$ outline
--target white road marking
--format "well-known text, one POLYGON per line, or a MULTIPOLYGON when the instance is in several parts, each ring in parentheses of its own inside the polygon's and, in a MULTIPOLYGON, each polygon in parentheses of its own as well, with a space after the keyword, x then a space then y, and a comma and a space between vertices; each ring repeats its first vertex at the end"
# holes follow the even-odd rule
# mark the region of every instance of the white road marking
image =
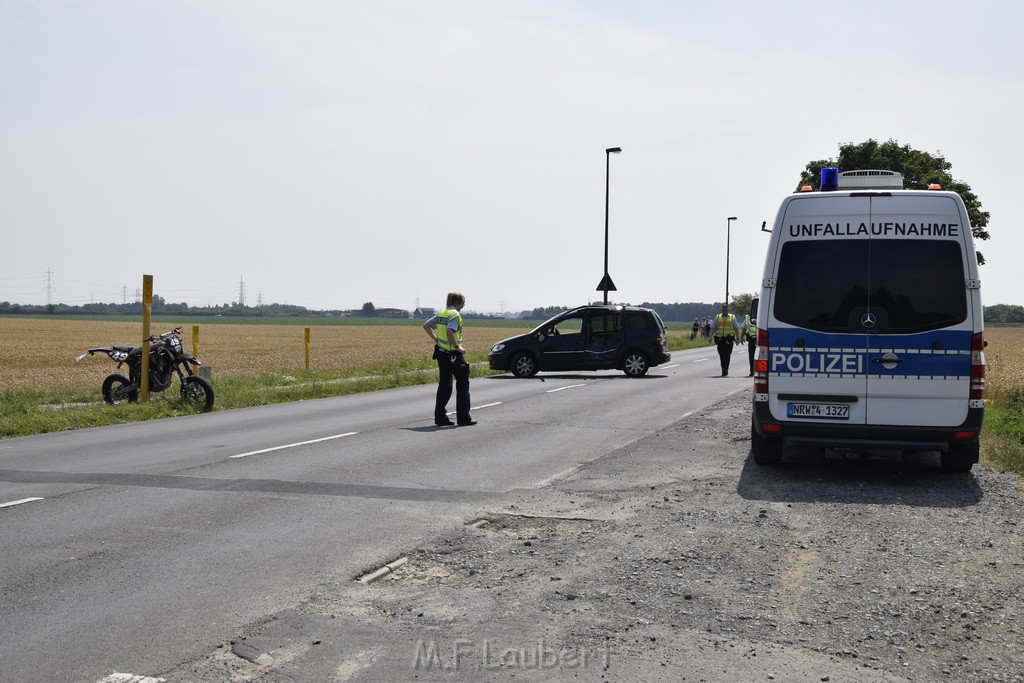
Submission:
MULTIPOLYGON (((472 406, 472 410, 479 410, 485 408, 497 406, 502 404, 502 402, 493 402, 495 403, 486 404, 478 406, 472 406)), ((445 415, 456 415, 457 411, 448 411, 445 415)))
POLYGON ((318 443, 354 435, 358 434, 358 432, 348 432, 342 434, 330 436, 312 440, 283 445, 254 451, 230 456, 230 459, 237 459, 259 454, 271 452, 300 446, 318 443))
POLYGON ((671 364, 673 365, 664 366, 661 368, 658 369, 669 369, 673 368, 678 367, 681 365, 679 364, 671 364))
POLYGON ((98 681, 97 683, 165 683, 166 679, 153 677, 136 675, 128 673, 113 673, 98 681))
POLYGON ((582 387, 587 386, 584 382, 583 384, 571 385, 558 388, 546 391, 546 393, 553 393, 564 390, 574 388, 582 387))
POLYGON ((691 362, 696 363, 703 362, 709 360, 709 358, 700 358, 702 359, 697 359, 691 362))
POLYGON ((41 497, 31 497, 29 498, 23 499, 0 504, 0 508, 12 507, 15 506, 31 502, 45 500, 41 497))
POLYGON ((577 465, 566 470, 541 481, 534 485, 535 490, 536 489, 544 488, 558 481, 575 473, 580 467, 577 465))

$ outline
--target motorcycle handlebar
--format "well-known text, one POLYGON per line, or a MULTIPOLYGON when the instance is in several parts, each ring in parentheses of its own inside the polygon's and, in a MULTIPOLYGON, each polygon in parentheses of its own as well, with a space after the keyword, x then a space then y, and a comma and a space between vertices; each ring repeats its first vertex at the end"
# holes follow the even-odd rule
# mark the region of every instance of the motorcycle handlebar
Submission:
POLYGON ((159 341, 168 337, 176 335, 180 336, 182 332, 182 328, 180 326, 175 328, 168 332, 157 335, 151 335, 147 341, 159 341))

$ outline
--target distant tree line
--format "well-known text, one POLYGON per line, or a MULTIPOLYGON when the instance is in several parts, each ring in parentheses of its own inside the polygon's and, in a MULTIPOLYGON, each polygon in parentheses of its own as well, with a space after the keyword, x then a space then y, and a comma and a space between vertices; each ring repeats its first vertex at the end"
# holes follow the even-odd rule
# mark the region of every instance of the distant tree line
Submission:
MULTIPOLYGON (((270 317, 347 316, 376 317, 396 317, 396 309, 378 309, 368 302, 361 310, 311 310, 304 307, 284 304, 269 304, 253 307, 233 303, 201 307, 180 303, 168 303, 160 296, 154 295, 151 313, 155 315, 221 316, 270 317)), ((127 304, 92 303, 76 306, 61 304, 35 305, 20 304, 0 301, 0 315, 117 315, 121 316, 142 315, 142 305, 138 302, 127 304)), ((642 302, 640 306, 655 310, 666 322, 689 322, 718 314, 721 303, 664 303, 642 302)), ((984 308, 984 322, 996 324, 1024 324, 1024 306, 999 304, 984 308)), ((565 306, 549 306, 523 311, 516 317, 529 320, 545 320, 573 307, 565 306)), ((742 294, 732 298, 732 311, 741 316, 748 312, 752 295, 742 294)), ((466 311, 466 318, 500 318, 505 316, 466 311)))
MULTIPOLYGON (((340 311, 330 311, 312 312, 303 307, 284 304, 269 304, 256 307, 250 307, 236 303, 208 306, 191 306, 186 303, 168 303, 162 296, 154 295, 150 313, 156 315, 223 316, 300 316, 323 314, 340 314, 340 311)), ((36 305, 20 304, 3 301, 0 305, 0 314, 49 315, 142 315, 142 302, 118 304, 110 303, 93 303, 75 306, 60 303, 56 304, 36 305)))
POLYGON ((984 307, 984 319, 986 323, 1002 323, 1006 324, 1019 323, 1024 323, 1024 306, 999 304, 996 305, 984 307))
MULTIPOLYGON (((639 306, 655 310, 663 320, 673 322, 687 322, 713 315, 719 312, 721 303, 676 303, 668 304, 664 303, 642 302, 639 306)), ((527 319, 538 320, 547 319, 573 307, 565 306, 551 306, 536 308, 522 313, 520 317, 527 319)))

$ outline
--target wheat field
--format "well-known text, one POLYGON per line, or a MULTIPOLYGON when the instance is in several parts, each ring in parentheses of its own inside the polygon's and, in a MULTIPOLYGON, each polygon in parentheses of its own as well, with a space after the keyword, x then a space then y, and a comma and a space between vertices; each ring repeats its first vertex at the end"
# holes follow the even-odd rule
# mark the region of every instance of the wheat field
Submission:
MULTIPOLYGON (((142 337, 142 323, 0 317, 0 391, 82 389, 100 385, 105 376, 115 371, 116 365, 104 354, 97 354, 76 363, 74 358, 88 348, 115 345, 139 345, 142 337)), ((212 369, 214 381, 219 377, 257 377, 273 372, 292 373, 305 370, 305 326, 236 324, 199 324, 198 358, 212 369)), ((310 327, 310 371, 334 373, 429 358, 433 348, 430 340, 419 325, 326 325, 310 327)), ((486 353, 495 342, 530 329, 475 326, 468 320, 464 330, 464 344, 470 354, 486 353)), ((181 325, 184 348, 191 353, 193 349, 193 324, 160 322, 150 326, 155 335, 181 325)))

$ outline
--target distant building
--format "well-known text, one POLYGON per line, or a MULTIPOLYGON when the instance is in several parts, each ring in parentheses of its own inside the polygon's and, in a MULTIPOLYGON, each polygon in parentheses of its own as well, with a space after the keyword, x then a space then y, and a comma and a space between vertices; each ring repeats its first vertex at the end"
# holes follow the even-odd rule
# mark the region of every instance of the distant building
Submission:
POLYGON ((376 308, 374 311, 374 317, 389 318, 407 318, 411 316, 408 311, 404 309, 390 308, 376 308))
POLYGON ((436 309, 427 307, 417 307, 413 313, 413 317, 427 319, 436 315, 436 309))

